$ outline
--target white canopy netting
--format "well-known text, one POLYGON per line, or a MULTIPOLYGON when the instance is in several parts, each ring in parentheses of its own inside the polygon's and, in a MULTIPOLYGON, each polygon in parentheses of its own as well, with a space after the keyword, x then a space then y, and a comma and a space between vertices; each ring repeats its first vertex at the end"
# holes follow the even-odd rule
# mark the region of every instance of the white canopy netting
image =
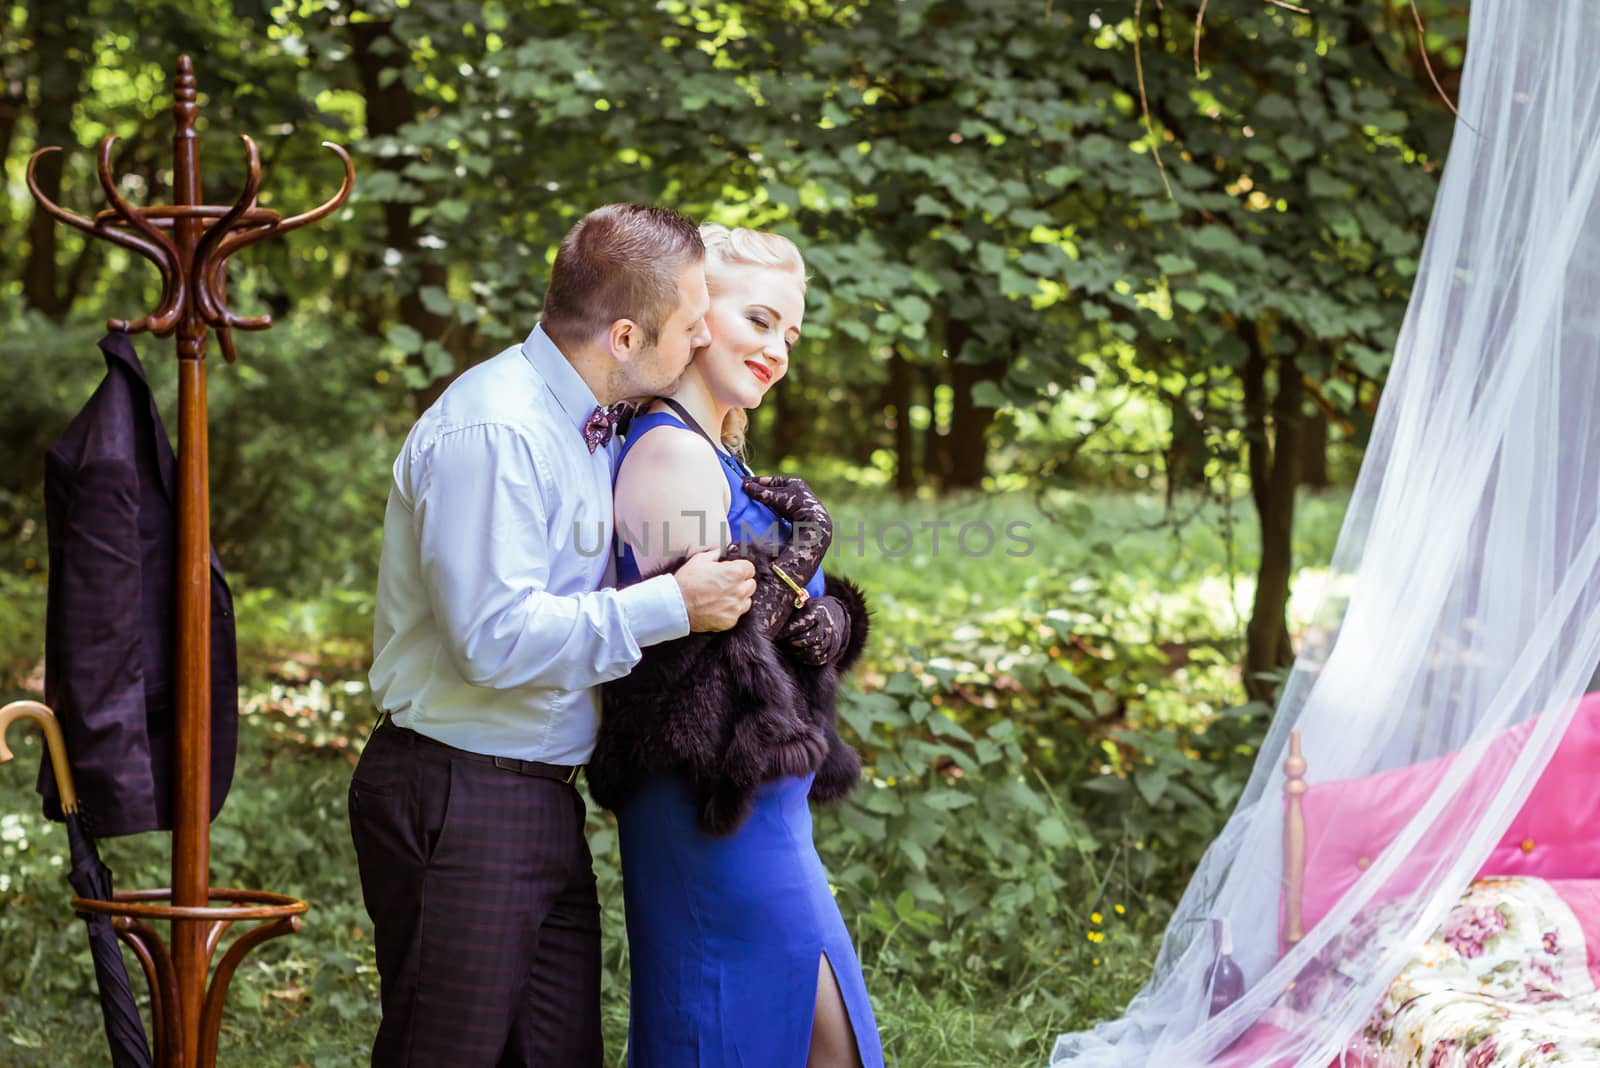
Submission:
MULTIPOLYGON (((1358 1036, 1391 980, 1487 864, 1589 702, 1578 703, 1600 659, 1600 9, 1594 0, 1474 0, 1458 120, 1416 283, 1370 443, 1335 552, 1328 592, 1302 647, 1239 807, 1203 859, 1165 934, 1152 978, 1119 1019, 1058 1040, 1052 1065, 1328 1065, 1358 1036), (1233 956, 1245 976, 1243 995, 1213 1014, 1217 919, 1230 920, 1233 956), (1293 734, 1303 751, 1311 792, 1285 791, 1293 734)), ((1600 856, 1590 848, 1542 870, 1589 866, 1600 878, 1600 856)))

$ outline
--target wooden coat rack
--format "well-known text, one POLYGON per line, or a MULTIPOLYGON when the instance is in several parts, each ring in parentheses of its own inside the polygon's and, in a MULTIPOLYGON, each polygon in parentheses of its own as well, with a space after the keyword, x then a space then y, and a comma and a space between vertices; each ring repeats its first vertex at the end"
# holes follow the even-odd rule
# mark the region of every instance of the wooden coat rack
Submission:
POLYGON ((227 361, 236 360, 231 330, 267 330, 271 316, 241 317, 227 308, 225 270, 228 258, 240 249, 324 218, 345 203, 354 183, 354 166, 343 147, 323 142, 344 164, 344 177, 337 195, 316 209, 286 219, 256 203, 262 176, 257 145, 242 134, 249 167, 244 189, 229 208, 202 204, 196 80, 190 57, 180 56, 175 75, 173 205, 133 208, 118 192, 112 173, 113 134, 98 144, 98 175, 111 207, 90 220, 60 207, 40 191, 34 173, 38 160, 60 146, 38 148, 27 162, 27 182, 32 195, 49 215, 94 237, 111 241, 152 261, 162 273, 162 297, 156 309, 138 320, 108 319, 108 329, 166 337, 176 334, 179 361, 177 675, 171 888, 117 892, 112 902, 73 898, 76 911, 106 913, 143 966, 151 991, 156 1061, 171 1068, 213 1068, 228 984, 244 956, 263 941, 298 930, 307 903, 282 894, 210 886, 209 841, 211 731, 209 505, 205 352, 208 329, 216 329, 227 361), (211 961, 226 930, 239 921, 260 921, 232 941, 211 975, 211 961), (149 921, 168 920, 170 951, 149 921))

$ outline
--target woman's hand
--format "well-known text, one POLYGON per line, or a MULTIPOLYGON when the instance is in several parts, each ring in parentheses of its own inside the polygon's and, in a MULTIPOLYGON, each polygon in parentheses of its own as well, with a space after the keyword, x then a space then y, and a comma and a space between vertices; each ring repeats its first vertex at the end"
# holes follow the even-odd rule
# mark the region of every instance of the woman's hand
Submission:
POLYGON ((776 639, 795 611, 808 603, 804 587, 815 574, 832 539, 832 520, 811 489, 801 479, 779 476, 747 477, 742 485, 749 497, 766 505, 778 516, 792 523, 792 535, 769 566, 758 565, 757 586, 750 611, 767 637, 776 639))
POLYGON ((764 476, 757 478, 746 478, 742 485, 747 495, 765 505, 781 518, 789 520, 793 527, 791 539, 781 552, 776 562, 797 584, 804 585, 810 581, 831 543, 833 528, 831 517, 820 501, 802 479, 783 476, 764 476))
POLYGON ((835 597, 826 595, 808 601, 802 608, 796 609, 778 636, 778 640, 789 645, 796 660, 812 666, 820 666, 834 662, 840 657, 849 641, 851 633, 851 620, 843 604, 835 597))

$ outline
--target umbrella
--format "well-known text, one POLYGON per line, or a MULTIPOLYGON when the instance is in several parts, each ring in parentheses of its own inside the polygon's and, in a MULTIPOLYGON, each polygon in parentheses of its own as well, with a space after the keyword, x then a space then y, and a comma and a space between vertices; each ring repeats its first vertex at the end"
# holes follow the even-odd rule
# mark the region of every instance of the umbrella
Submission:
MULTIPOLYGON (((95 842, 85 829, 77 804, 62 733, 53 713, 44 705, 31 701, 17 701, 0 708, 0 764, 10 761, 13 755, 5 744, 5 733, 11 722, 22 717, 36 720, 44 733, 66 820, 71 865, 67 878, 80 898, 112 899, 112 875, 99 857, 95 842)), ((80 913, 86 924, 99 992, 102 1015, 114 1068, 151 1068, 153 1059, 110 916, 80 913)))

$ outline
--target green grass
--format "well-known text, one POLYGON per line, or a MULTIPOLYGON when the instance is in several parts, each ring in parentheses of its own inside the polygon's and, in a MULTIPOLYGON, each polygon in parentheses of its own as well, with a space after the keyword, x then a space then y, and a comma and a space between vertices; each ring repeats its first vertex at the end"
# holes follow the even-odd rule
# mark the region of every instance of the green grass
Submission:
MULTIPOLYGON (((213 883, 297 894, 312 903, 302 932, 253 951, 234 977, 220 1050, 221 1063, 258 1065, 351 1064, 375 1011, 371 942, 359 896, 343 801, 351 760, 338 749, 304 749, 280 741, 257 720, 247 722, 233 791, 211 834, 213 883)), ((38 742, 32 733, 14 744, 20 766, 0 777, 0 857, 0 987, 9 992, 0 1011, 0 1065, 85 1066, 106 1062, 83 927, 66 906, 71 893, 64 879, 65 832, 40 817, 27 770, 38 763, 38 742)), ((169 885, 168 835, 149 834, 101 842, 102 856, 114 870, 119 888, 169 885)), ((142 1002, 143 982, 129 957, 142 1002)))
MULTIPOLYGON (((248 722, 236 790, 212 830, 214 883, 297 894, 311 903, 302 932, 261 946, 248 957, 233 981, 220 1048, 221 1064, 257 1066, 347 1066, 361 1060, 377 1024, 377 976, 343 809, 350 756, 331 747, 305 748, 283 741, 259 719, 248 722)), ((0 1065, 37 1068, 102 1064, 106 1058, 82 925, 66 907, 70 892, 63 878, 64 831, 40 818, 25 769, 37 763, 38 745, 31 733, 16 745, 19 767, 0 777, 0 852, 0 986, 9 993, 0 1005, 0 1065)), ((1084 1012, 1071 1016, 1035 997, 997 1000, 980 967, 969 968, 970 981, 931 985, 902 981, 873 958, 884 936, 852 916, 889 1063, 920 1068, 1043 1061, 1056 1032, 1113 1011, 1141 984, 1150 961, 1137 938, 1127 935, 1123 966, 1074 977, 1062 968, 1044 968, 1031 977, 1034 986, 1080 987, 1084 1012)), ((596 850, 607 924, 605 1026, 610 1063, 622 1066, 626 1026, 625 948, 621 941, 621 902, 614 850, 596 850)), ((101 843, 121 887, 167 885, 165 835, 145 835, 101 843)), ((1041 950, 1058 961, 1081 944, 1081 933, 1040 932, 1041 950)), ((591 826, 599 841, 610 842, 603 819, 591 826)), ((148 1009, 136 964, 129 958, 136 989, 148 1009)))
MULTIPOLYGON (((902 501, 888 495, 855 498, 835 509, 838 534, 824 567, 852 577, 873 594, 878 655, 902 665, 940 659, 962 666, 979 666, 982 634, 1010 632, 1011 651, 1025 647, 1008 625, 1021 617, 1065 617, 1112 665, 1149 658, 1150 650, 1182 651, 1185 664, 1173 673, 1163 660, 1153 678, 1125 680, 1130 720, 1141 724, 1203 719, 1240 699, 1239 662, 1260 545, 1252 508, 1237 500, 1230 512, 1214 501, 1180 500, 1171 517, 1159 495, 1060 491, 1041 500, 1022 494, 902 501), (971 523, 977 545, 984 529, 998 532, 993 552, 963 553, 955 534, 971 523), (916 532, 909 553, 898 555, 906 527, 916 532), (936 552, 934 528, 944 526, 936 552), (1020 542, 1005 534, 1017 529, 1020 542)), ((1314 594, 1290 600, 1291 627, 1307 622, 1335 543, 1347 498, 1342 494, 1305 494, 1297 508, 1294 554, 1300 565, 1294 586, 1314 594)), ((1006 662, 1003 655, 987 657, 990 667, 1006 662)))
MULTIPOLYGON (((1130 724, 1193 717, 1237 698, 1236 649, 1256 549, 1246 509, 1237 509, 1231 554, 1220 509, 1210 505, 1177 531, 1159 529, 1161 502, 1131 495, 1087 494, 1052 499, 1049 514, 1023 495, 935 502, 859 497, 836 508, 842 533, 828 566, 867 587, 876 604, 877 649, 862 682, 868 689, 896 671, 944 662, 989 678, 1016 669, 1026 647, 1054 640, 1037 632, 1036 620, 1064 612, 1090 650, 1074 669, 1125 703, 1130 724), (1029 523, 1030 556, 933 551, 926 524, 943 521, 948 539, 966 523, 1029 523), (890 521, 907 523, 920 540, 904 557, 879 549, 874 531, 890 521), (1153 650, 1163 643, 1214 651, 1174 668, 1153 650), (860 553, 851 539, 859 521, 868 539, 860 553)), ((301 933, 269 943, 248 956, 232 987, 221 1045, 221 1063, 246 1066, 345 1065, 362 1062, 377 1021, 376 974, 345 813, 345 787, 371 713, 362 683, 366 614, 360 594, 299 605, 261 592, 241 597, 246 709, 235 789, 213 829, 213 882, 299 895, 312 904, 301 933)), ((866 864, 868 876, 840 886, 840 900, 861 956, 890 1063, 908 1068, 1044 1063, 1057 1033, 1113 1016, 1146 979, 1171 902, 1141 896, 1142 879, 1125 873, 1127 850, 1091 852, 1060 869, 1065 905, 1059 923, 1016 930, 1005 962, 987 959, 897 884, 876 881, 891 865, 857 836, 847 850, 823 836, 818 847, 833 871, 866 864)), ((0 1066, 87 1066, 106 1062, 82 927, 67 907, 63 831, 41 819, 31 782, 39 759, 36 735, 18 730, 11 739, 19 760, 0 772, 0 1066)), ((614 833, 605 817, 595 816, 591 836, 607 923, 605 1021, 610 1061, 622 1065, 626 1015, 626 961, 614 833)), ((167 885, 166 835, 145 835, 102 843, 121 888, 167 885)), ((1296 553, 1317 562, 1330 554, 1343 500, 1314 497, 1301 510, 1296 553)), ((997 866, 971 886, 942 886, 944 896, 995 899, 1015 889, 997 866)), ((904 744, 926 745, 913 730, 904 744)))
MULTIPOLYGON (((1180 501, 1171 523, 1162 500, 1154 495, 1062 492, 1040 499, 1021 494, 901 501, 889 496, 850 499, 835 508, 836 536, 825 565, 850 575, 896 606, 895 619, 959 620, 1036 598, 1046 581, 1064 574, 1108 582, 1110 590, 1124 595, 1130 615, 1158 620, 1164 611, 1192 611, 1220 632, 1242 631, 1260 545, 1253 514, 1247 502, 1236 501, 1230 514, 1217 502, 1180 501), (993 552, 964 552, 956 535, 972 524, 971 544, 980 546, 984 528, 998 532, 993 552), (907 554, 897 553, 905 539, 900 529, 916 531, 907 554), (945 528, 935 552, 933 526, 945 528), (1017 540, 1003 533, 1018 524, 1017 540)), ((1294 554, 1313 571, 1330 559, 1347 498, 1330 494, 1303 496, 1297 511, 1294 554)))

